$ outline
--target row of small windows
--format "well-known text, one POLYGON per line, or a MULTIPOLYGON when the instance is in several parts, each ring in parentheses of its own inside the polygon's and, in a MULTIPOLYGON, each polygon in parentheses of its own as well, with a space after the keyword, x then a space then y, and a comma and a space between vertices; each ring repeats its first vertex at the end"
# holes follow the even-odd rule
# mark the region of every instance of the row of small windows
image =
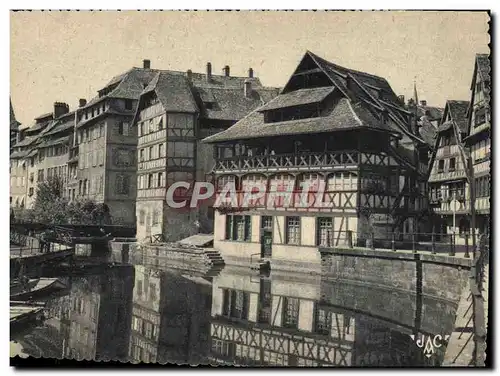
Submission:
MULTIPOLYGON (((252 229, 251 216, 245 215, 226 215, 225 240, 250 242, 252 229)), ((318 217, 316 220, 316 245, 328 247, 333 245, 335 235, 333 228, 333 218, 329 217, 318 217)), ((285 243, 292 245, 301 245, 301 217, 297 216, 285 217, 285 243)), ((273 217, 264 215, 261 219, 261 227, 264 229, 272 229, 273 217)))
MULTIPOLYGON (((88 127, 79 131, 77 134, 77 143, 79 144, 88 143, 92 141, 97 140, 105 136, 105 129, 104 124, 99 124, 92 127, 88 127)), ((114 135, 128 136, 132 134, 132 129, 129 122, 119 121, 114 126, 112 129, 114 135)))
POLYGON ((163 172, 160 172, 156 173, 152 173, 145 175, 139 175, 138 178, 138 189, 142 189, 155 188, 165 187, 166 185, 165 173, 163 172))
POLYGON ((165 157, 166 155, 166 145, 165 143, 161 143, 159 144, 153 145, 146 148, 139 149, 139 162, 161 158, 165 157))

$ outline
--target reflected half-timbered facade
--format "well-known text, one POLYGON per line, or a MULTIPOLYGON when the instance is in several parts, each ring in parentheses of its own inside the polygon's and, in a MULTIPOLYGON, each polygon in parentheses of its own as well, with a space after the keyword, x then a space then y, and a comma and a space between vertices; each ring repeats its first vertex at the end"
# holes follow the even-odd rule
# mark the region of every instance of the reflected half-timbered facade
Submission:
POLYGON ((260 366, 299 366, 303 367, 322 366, 353 366, 353 346, 355 338, 355 321, 353 316, 326 310, 318 304, 320 288, 319 281, 311 279, 288 281, 284 279, 274 279, 246 274, 236 271, 224 270, 221 274, 213 279, 211 332, 211 347, 210 362, 222 364, 260 366))
POLYGON ((270 193, 281 190, 293 192, 292 201, 298 201, 306 181, 310 188, 306 207, 287 206, 282 197, 273 202, 257 200, 231 207, 231 212, 216 209, 214 246, 223 254, 226 262, 246 263, 260 256, 289 264, 282 267, 295 270, 294 261, 317 269, 321 261, 317 246, 342 246, 347 244, 352 236, 353 241, 363 245, 372 232, 376 238, 388 239, 394 231, 400 236, 418 231, 420 214, 427 208, 426 187, 429 145, 421 138, 414 116, 394 93, 385 79, 339 66, 307 52, 279 96, 250 114, 227 130, 204 140, 215 145, 216 162, 213 170, 219 190, 231 181, 239 192, 243 192, 247 184, 262 182, 270 193), (320 198, 327 207, 318 207, 314 202, 318 188, 324 185, 325 191, 320 198))

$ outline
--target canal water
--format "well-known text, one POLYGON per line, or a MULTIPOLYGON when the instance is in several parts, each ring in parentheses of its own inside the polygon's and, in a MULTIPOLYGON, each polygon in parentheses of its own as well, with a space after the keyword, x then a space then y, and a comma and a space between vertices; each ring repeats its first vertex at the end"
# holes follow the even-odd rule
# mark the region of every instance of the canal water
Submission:
POLYGON ((138 261, 116 262, 111 267, 96 269, 70 277, 62 275, 69 285, 67 291, 46 301, 46 318, 43 322, 11 334, 11 355, 57 358, 115 360, 138 362, 259 366, 335 366, 343 367, 440 366, 447 344, 435 335, 448 336, 453 328, 455 303, 441 301, 434 303, 415 299, 411 291, 387 301, 378 301, 376 292, 368 286, 344 286, 338 281, 327 281, 318 276, 272 272, 268 275, 261 275, 249 269, 226 266, 221 270, 189 270, 164 266, 150 255, 138 261), (432 338, 436 346, 419 347, 416 341, 432 338), (416 307, 417 301, 426 307, 416 307), (407 306, 402 314, 401 304, 407 306))

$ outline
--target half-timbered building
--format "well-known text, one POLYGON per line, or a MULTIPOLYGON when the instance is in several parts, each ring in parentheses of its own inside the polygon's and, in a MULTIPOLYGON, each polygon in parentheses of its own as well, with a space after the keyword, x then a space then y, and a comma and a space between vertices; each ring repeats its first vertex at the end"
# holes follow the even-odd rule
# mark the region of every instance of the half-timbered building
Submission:
POLYGON ((196 180, 203 181, 213 165, 212 147, 199 143, 202 138, 226 129, 277 94, 277 90, 263 87, 250 68, 248 77, 235 77, 230 75, 228 65, 224 68, 222 76, 213 74, 209 62, 206 73, 159 71, 142 93, 134 124, 138 137, 137 157, 138 161, 137 184, 137 236, 139 240, 149 239, 160 236, 165 240, 178 240, 199 230, 211 232, 213 214, 209 212, 208 205, 195 208, 173 209, 166 202, 166 189, 179 180, 190 184, 196 180))
POLYGON ((470 200, 467 178, 467 160, 459 148, 463 148, 463 140, 467 135, 467 109, 470 102, 455 100, 447 100, 441 123, 438 128, 438 135, 436 141, 435 153, 433 157, 431 170, 429 178, 429 194, 430 206, 440 218, 434 225, 434 232, 439 233, 464 235, 469 230, 470 200))
POLYGON ((132 131, 132 122, 141 92, 155 76, 156 72, 150 68, 150 60, 145 60, 142 68, 135 67, 124 73, 115 77, 98 92, 98 96, 87 102, 81 99, 80 106, 77 110, 76 127, 76 134, 70 160, 71 168, 74 174, 70 183, 71 195, 75 192, 76 197, 92 199, 99 203, 103 203, 108 207, 113 223, 135 225, 136 175, 136 160, 137 134, 132 131))
POLYGON ((320 264, 319 246, 337 246, 347 244, 352 236, 354 242, 363 246, 373 232, 375 239, 390 239, 394 231, 401 237, 419 231, 419 218, 428 206, 425 192, 429 159, 429 146, 421 137, 413 114, 408 111, 384 78, 338 66, 307 51, 278 97, 253 112, 228 129, 204 140, 216 146, 216 163, 213 169, 218 187, 225 186, 227 182, 233 182, 238 192, 254 182, 264 182, 268 191, 291 190, 295 201, 301 194, 301 183, 308 181, 310 188, 306 207, 292 207, 277 199, 272 203, 255 200, 242 205, 220 208, 215 213, 214 247, 221 251, 227 263, 247 263, 258 257, 271 259, 292 270, 307 265, 316 270, 320 264), (325 192, 318 198, 328 207, 321 207, 315 204, 318 187, 325 186, 325 192))
POLYGON ((489 232, 490 226, 490 204, 491 192, 490 188, 491 180, 490 162, 491 156, 491 130, 490 95, 490 65, 489 56, 485 54, 477 54, 476 56, 473 76, 471 84, 471 94, 470 105, 467 113, 468 121, 468 135, 464 140, 467 149, 470 153, 472 158, 475 199, 476 223, 476 230, 482 233, 489 232))

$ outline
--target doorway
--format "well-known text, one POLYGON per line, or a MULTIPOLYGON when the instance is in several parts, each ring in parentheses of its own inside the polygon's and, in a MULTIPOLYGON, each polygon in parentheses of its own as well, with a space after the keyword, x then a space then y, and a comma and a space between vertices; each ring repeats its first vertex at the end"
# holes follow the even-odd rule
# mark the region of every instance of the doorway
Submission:
POLYGON ((272 257, 272 251, 273 235, 272 231, 273 217, 271 216, 262 216, 261 219, 261 258, 268 258, 272 257))

